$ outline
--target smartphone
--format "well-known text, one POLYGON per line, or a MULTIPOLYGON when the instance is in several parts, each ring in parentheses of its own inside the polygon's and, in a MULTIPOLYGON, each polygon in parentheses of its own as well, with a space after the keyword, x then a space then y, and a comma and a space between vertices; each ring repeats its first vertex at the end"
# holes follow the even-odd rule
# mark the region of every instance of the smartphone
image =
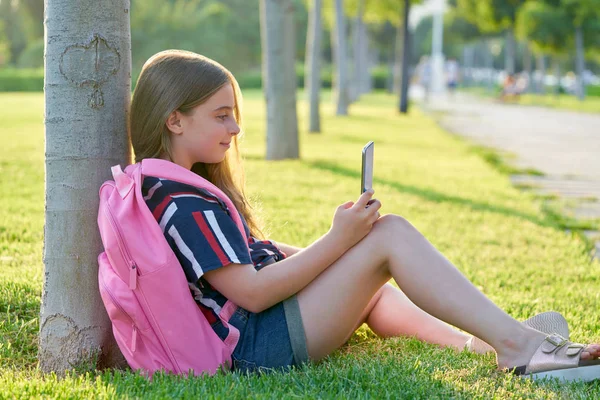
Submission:
POLYGON ((374 150, 374 142, 370 141, 363 147, 362 152, 362 158, 361 181, 361 194, 373 187, 373 172, 374 150))

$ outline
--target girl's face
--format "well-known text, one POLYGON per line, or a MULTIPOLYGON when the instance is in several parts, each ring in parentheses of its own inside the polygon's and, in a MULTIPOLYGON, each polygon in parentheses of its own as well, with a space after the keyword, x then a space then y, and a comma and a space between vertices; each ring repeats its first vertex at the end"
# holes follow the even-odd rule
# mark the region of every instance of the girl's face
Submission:
POLYGON ((227 151, 230 147, 233 137, 240 132, 240 128, 236 122, 234 114, 235 101, 233 88, 231 84, 226 84, 205 102, 192 109, 187 115, 175 110, 167 121, 167 126, 172 133, 173 162, 190 169, 195 162, 209 163, 218 163, 224 160, 227 151))

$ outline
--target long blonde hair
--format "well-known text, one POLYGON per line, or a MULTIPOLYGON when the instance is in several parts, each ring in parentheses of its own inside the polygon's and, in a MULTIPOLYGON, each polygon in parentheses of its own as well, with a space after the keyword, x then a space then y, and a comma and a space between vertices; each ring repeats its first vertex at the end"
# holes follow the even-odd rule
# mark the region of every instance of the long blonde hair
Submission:
MULTIPOLYGON (((226 84, 231 84, 234 90, 234 116, 238 125, 242 126, 241 107, 241 93, 236 79, 225 67, 211 59, 191 52, 178 50, 166 50, 152 56, 144 65, 137 82, 131 105, 129 120, 129 134, 137 162, 147 158, 158 158, 165 153, 172 160, 170 133, 165 124, 170 114, 176 110, 186 114, 197 106, 203 103, 226 84)), ((244 193, 244 177, 238 143, 239 133, 231 139, 233 145, 222 162, 214 164, 197 163, 193 165, 192 171, 208 180, 223 191, 232 201, 246 221, 252 236, 263 238, 262 231, 251 211, 251 207, 244 193)))

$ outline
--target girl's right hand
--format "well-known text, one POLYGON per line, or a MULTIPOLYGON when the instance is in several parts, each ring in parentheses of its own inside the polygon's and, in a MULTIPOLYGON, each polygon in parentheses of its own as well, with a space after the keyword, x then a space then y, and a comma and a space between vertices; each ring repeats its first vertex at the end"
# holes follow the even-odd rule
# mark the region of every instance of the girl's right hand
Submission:
POLYGON ((339 206, 336 210, 333 220, 331 231, 336 237, 341 238, 348 247, 352 247, 366 236, 370 231, 374 223, 379 219, 380 215, 378 211, 381 207, 380 201, 372 198, 374 192, 372 189, 363 193, 359 198, 356 203, 350 201, 339 206))

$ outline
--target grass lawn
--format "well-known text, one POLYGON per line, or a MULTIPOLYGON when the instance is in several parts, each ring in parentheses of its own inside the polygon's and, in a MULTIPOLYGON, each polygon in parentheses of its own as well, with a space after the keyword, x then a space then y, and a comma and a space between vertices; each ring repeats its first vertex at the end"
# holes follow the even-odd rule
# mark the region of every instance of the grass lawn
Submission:
MULTIPOLYGON (((477 286, 514 317, 524 319, 535 313, 552 309, 562 312, 571 323, 572 338, 577 341, 600 340, 600 263, 590 261, 590 246, 579 235, 565 233, 536 197, 511 187, 508 177, 485 162, 480 153, 463 141, 444 132, 415 108, 407 118, 395 113, 396 99, 386 94, 371 94, 350 109, 351 117, 334 118, 332 104, 322 106, 324 134, 306 134, 306 104, 300 101, 301 160, 265 162, 264 103, 260 92, 248 92, 245 101, 246 134, 243 141, 249 194, 256 200, 273 239, 305 247, 328 230, 336 206, 358 196, 360 181, 360 150, 369 139, 376 142, 375 183, 376 195, 383 203, 382 213, 403 214, 477 286)), ((283 373, 260 376, 225 374, 209 378, 158 376, 151 382, 133 373, 121 371, 79 371, 60 379, 53 375, 43 376, 36 370, 38 319, 43 271, 42 259, 44 183, 43 95, 39 93, 0 94, 0 321, 0 398, 197 398, 202 397, 261 398, 487 398, 600 398, 600 383, 563 385, 552 382, 535 384, 495 370, 493 356, 478 356, 424 344, 412 339, 380 340, 363 327, 345 347, 317 365, 283 373)))
MULTIPOLYGON (((532 94, 523 94, 518 99, 507 102, 509 104, 514 104, 540 106, 591 113, 600 113, 600 97, 596 96, 588 96, 582 101, 578 100, 574 95, 565 94, 555 95, 549 91, 546 95, 532 94)), ((460 90, 486 97, 493 98, 497 98, 499 93, 497 89, 490 91, 482 87, 475 87, 471 88, 461 88, 460 90)))

